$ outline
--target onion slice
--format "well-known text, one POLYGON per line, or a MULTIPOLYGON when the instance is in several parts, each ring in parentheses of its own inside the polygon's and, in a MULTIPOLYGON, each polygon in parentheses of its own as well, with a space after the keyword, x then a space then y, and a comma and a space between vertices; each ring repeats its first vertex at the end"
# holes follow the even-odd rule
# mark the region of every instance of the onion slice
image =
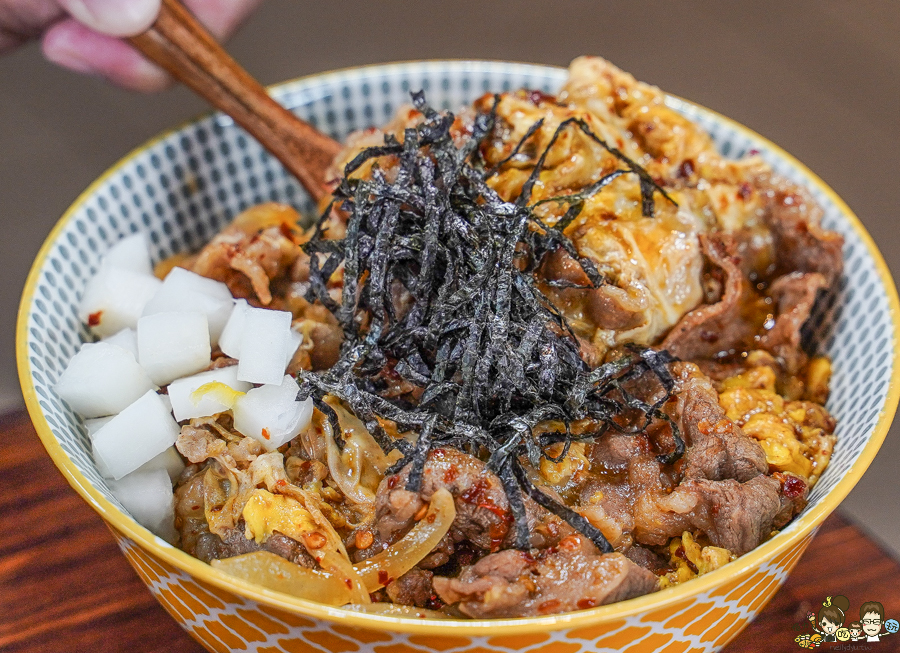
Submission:
POLYGON ((425 516, 401 539, 382 552, 355 565, 355 568, 369 592, 374 592, 398 578, 411 569, 433 550, 449 530, 456 515, 456 511, 452 495, 445 488, 440 488, 433 495, 425 516))
POLYGON ((351 603, 367 603, 371 601, 364 583, 346 556, 346 551, 340 539, 329 524, 327 528, 319 528, 319 519, 295 498, 279 494, 274 494, 262 489, 256 489, 244 505, 242 514, 245 521, 245 535, 260 543, 277 531, 303 544, 307 550, 325 572, 336 577, 348 590, 351 603))
POLYGON ((362 462, 353 442, 348 441, 345 446, 345 451, 343 455, 339 450, 335 441, 332 427, 327 419, 322 421, 323 430, 326 436, 327 448, 327 462, 332 478, 346 497, 358 505, 371 506, 375 503, 375 494, 360 483, 361 469, 362 462), (350 460, 350 464, 346 462, 345 457, 350 460))
POLYGON ((266 588, 328 605, 339 606, 349 603, 351 599, 351 592, 339 577, 322 571, 299 566, 273 553, 266 551, 258 551, 214 561, 210 565, 238 578, 261 585, 266 588))

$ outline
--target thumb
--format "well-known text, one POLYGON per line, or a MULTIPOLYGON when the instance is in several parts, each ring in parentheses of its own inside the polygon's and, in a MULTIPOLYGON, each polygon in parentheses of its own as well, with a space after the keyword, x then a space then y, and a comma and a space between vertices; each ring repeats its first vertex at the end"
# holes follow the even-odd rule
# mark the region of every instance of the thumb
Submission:
POLYGON ((59 4, 74 18, 89 28, 106 35, 118 37, 133 36, 146 30, 155 20, 159 12, 161 0, 58 0, 59 4))

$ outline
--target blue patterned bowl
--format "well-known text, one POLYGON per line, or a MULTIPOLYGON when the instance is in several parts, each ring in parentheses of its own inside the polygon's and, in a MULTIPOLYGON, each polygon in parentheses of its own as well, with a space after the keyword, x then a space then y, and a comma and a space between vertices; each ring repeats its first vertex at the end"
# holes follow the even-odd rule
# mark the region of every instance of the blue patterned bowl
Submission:
MULTIPOLYGON (((167 133, 132 152, 89 187, 59 221, 37 256, 22 296, 17 333, 18 371, 29 412, 48 452, 72 485, 109 524, 124 553, 166 609, 211 651, 246 650, 504 651, 521 650, 572 653, 583 650, 718 650, 734 637, 775 593, 822 521, 849 492, 870 464, 887 432, 900 396, 900 368, 895 354, 900 304, 888 269, 869 235, 851 211, 819 178, 783 150, 737 123, 682 99, 668 97, 668 105, 706 127, 723 153, 736 158, 755 149, 781 174, 808 188, 825 210, 824 226, 845 236, 845 268, 837 301, 821 318, 824 325, 818 335, 819 349, 833 359, 832 395, 827 408, 838 418, 838 441, 831 463, 817 484, 803 513, 775 537, 731 564, 685 584, 630 601, 554 617, 483 621, 421 621, 358 613, 297 599, 231 578, 153 536, 126 513, 96 471, 84 425, 52 392, 53 385, 88 333, 75 316, 79 297, 106 250, 126 233, 148 232, 155 260, 199 247, 244 208, 265 201, 288 202, 307 212, 313 208, 297 182, 225 115, 209 115, 167 133)), ((564 69, 499 62, 411 62, 360 68, 312 76, 275 87, 273 95, 303 118, 338 139, 357 129, 386 122, 412 90, 424 89, 433 105, 453 109, 486 92, 528 87, 554 92, 565 79, 564 69)))

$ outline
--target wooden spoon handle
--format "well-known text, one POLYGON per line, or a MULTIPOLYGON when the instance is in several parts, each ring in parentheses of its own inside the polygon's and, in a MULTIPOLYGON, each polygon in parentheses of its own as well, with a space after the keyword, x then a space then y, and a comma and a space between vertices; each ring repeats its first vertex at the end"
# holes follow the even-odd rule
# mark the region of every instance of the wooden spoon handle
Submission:
POLYGON ((263 86, 230 57, 218 43, 178 0, 162 0, 161 11, 156 21, 147 32, 131 38, 130 42, 145 55, 230 117, 254 137, 290 171, 316 201, 329 193, 325 173, 341 148, 340 144, 301 120, 270 97, 263 86))

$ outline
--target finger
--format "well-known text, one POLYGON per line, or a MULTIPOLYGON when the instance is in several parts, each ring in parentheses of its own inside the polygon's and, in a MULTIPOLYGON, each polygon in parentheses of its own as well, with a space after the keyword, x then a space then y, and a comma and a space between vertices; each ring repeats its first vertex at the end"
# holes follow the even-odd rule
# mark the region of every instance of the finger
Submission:
POLYGON ((54 25, 44 36, 42 44, 45 57, 52 62, 78 72, 105 77, 117 85, 133 90, 148 92, 158 91, 168 86, 171 80, 164 71, 144 58, 127 43, 118 39, 92 30, 73 19, 66 19, 54 25))
POLYGON ((200 22, 204 24, 211 33, 219 39, 226 39, 231 36, 240 24, 261 4, 262 0, 185 0, 185 4, 200 22))
POLYGON ((60 19, 65 14, 61 8, 55 0, 0 0, 0 53, 10 50, 34 38, 39 37, 46 27, 60 19))
POLYGON ((144 31, 156 20, 160 7, 160 0, 58 0, 59 4, 73 17, 88 27, 102 34, 121 37, 132 36, 144 31))

